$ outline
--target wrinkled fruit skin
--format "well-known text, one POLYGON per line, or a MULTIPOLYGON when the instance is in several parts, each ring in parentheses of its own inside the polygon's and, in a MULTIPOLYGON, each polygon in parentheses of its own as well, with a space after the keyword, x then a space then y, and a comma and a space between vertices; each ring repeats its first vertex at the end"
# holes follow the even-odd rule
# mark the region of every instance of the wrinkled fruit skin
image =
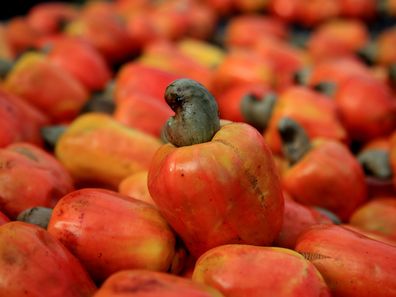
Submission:
POLYGON ((298 296, 315 297, 329 297, 330 295, 328 288, 322 277, 313 265, 296 252, 288 249, 272 247, 262 247, 247 245, 241 245, 231 244, 217 247, 208 251, 198 259, 192 277, 195 281, 209 285, 219 290, 227 297, 265 297, 269 296, 286 297, 298 296))
POLYGON ((174 229, 182 238, 190 252, 196 257, 212 247, 227 243, 243 243, 261 245, 270 244, 279 232, 282 224, 284 201, 276 168, 271 154, 258 131, 249 125, 240 123, 234 123, 223 126, 209 142, 177 148, 171 144, 167 144, 161 147, 154 156, 149 172, 148 183, 150 194, 163 215, 174 229))
POLYGON ((0 296, 17 297, 23 296, 34 297, 46 296, 51 297, 88 297, 93 295, 96 290, 96 287, 79 261, 54 237, 45 230, 35 225, 22 222, 10 222, 0 227, 0 296))
POLYGON ((300 236, 297 243, 295 250, 311 261, 322 275, 331 290, 332 296, 339 297, 345 296, 354 297, 362 297, 377 296, 388 297, 395 296, 396 292, 396 285, 394 278, 396 271, 396 251, 395 247, 370 238, 342 227, 334 225, 318 225, 300 236))
POLYGON ((83 264, 95 281, 102 281, 115 272, 125 269, 144 269, 162 271, 167 271, 171 264, 175 250, 175 238, 172 230, 157 209, 147 203, 108 190, 87 188, 75 191, 63 197, 54 208, 48 227, 49 233, 61 241, 83 264))

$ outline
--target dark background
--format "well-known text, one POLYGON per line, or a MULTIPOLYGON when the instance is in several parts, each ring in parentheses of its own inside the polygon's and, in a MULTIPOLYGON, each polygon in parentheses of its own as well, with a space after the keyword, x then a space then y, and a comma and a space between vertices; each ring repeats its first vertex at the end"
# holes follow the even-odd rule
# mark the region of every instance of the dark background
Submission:
POLYGON ((7 4, 3 3, 1 4, 0 9, 0 20, 4 21, 12 17, 20 15, 24 15, 28 12, 31 7, 38 3, 49 2, 59 2, 74 3, 79 1, 65 1, 59 0, 55 1, 47 0, 2 0, 2 2, 6 2, 7 4))

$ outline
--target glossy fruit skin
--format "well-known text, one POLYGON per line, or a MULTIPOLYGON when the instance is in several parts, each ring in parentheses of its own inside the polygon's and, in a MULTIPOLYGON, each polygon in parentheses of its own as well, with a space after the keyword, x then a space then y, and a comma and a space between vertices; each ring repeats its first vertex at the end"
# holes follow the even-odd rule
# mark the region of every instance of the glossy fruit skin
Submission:
POLYGON ((69 121, 77 115, 81 108, 88 98, 88 92, 83 86, 68 73, 64 71, 50 61, 42 54, 33 52, 23 54, 6 78, 4 85, 6 89, 24 99, 49 116, 52 122, 56 123, 69 121))
POLYGON ((197 260, 193 274, 192 279, 197 282, 206 284, 215 288, 222 292, 226 297, 243 297, 247 296, 256 297, 277 296, 281 297, 302 296, 316 296, 321 297, 330 296, 329 290, 322 277, 313 265, 296 252, 289 249, 273 247, 264 247, 240 244, 229 244, 210 249, 197 260), (265 281, 262 280, 265 275, 265 281))
POLYGON ((346 146, 339 142, 333 140, 323 139, 317 139, 305 156, 285 172, 282 178, 284 188, 296 201, 306 205, 320 206, 329 210, 339 216, 342 221, 346 221, 355 210, 367 200, 367 187, 363 170, 359 163, 346 146))
POLYGON ((136 297, 177 297, 181 296, 196 297, 222 297, 223 295, 215 289, 203 284, 199 284, 189 279, 166 273, 143 270, 125 270, 116 273, 110 276, 96 293, 93 297, 127 297, 131 296, 136 297))
POLYGON ((396 197, 379 197, 369 201, 363 205, 353 213, 349 221, 351 225, 359 228, 365 230, 384 236, 396 241, 396 197))
POLYGON ((106 187, 117 188, 120 181, 127 176, 131 174, 148 168, 156 150, 163 144, 159 139, 138 130, 130 128, 118 122, 110 116, 105 114, 93 112, 78 116, 68 127, 67 130, 60 138, 55 147, 55 153, 57 157, 68 170, 76 181, 80 183, 88 182, 97 183, 101 183, 106 187))
POLYGON ((281 149, 281 139, 278 130, 279 121, 284 117, 290 117, 301 125, 311 139, 322 137, 333 139, 344 143, 348 143, 348 135, 338 118, 336 107, 334 103, 325 96, 308 88, 301 86, 292 86, 283 91, 276 102, 267 128, 264 132, 264 138, 270 147, 274 154, 282 154, 281 149))
POLYGON ((209 142, 177 148, 169 143, 162 146, 155 155, 149 169, 148 182, 149 191, 158 208, 173 228, 179 234, 194 257, 198 256, 210 248, 227 243, 246 243, 260 245, 270 244, 278 233, 282 224, 283 202, 283 197, 277 172, 271 153, 258 131, 249 125, 241 123, 231 123, 223 126, 209 142))
POLYGON ((395 247, 376 240, 372 240, 365 236, 342 227, 334 225, 320 225, 304 233, 298 240, 295 250, 303 255, 312 262, 322 275, 331 290, 332 296, 338 297, 345 296, 358 296, 362 297, 375 296, 381 296, 386 297, 395 296, 396 292, 396 285, 394 281, 394 276, 396 272, 396 251, 395 247))
POLYGON ((109 190, 90 188, 84 188, 70 193, 62 198, 55 207, 48 226, 48 231, 65 245, 83 264, 94 280, 101 282, 113 273, 125 269, 145 269, 159 271, 165 271, 169 268, 175 252, 175 239, 174 234, 165 220, 154 206, 109 190))
POLYGON ((15 297, 25 296, 32 297, 46 296, 51 297, 88 297, 95 293, 96 288, 93 282, 79 261, 54 237, 42 228, 32 224, 14 221, 0 226, 0 273, 2 281, 0 285, 0 295, 4 296, 15 297))
POLYGON ((11 218, 15 219, 20 212, 28 208, 36 206, 53 207, 58 200, 64 195, 74 190, 74 185, 71 176, 56 158, 41 148, 31 144, 16 142, 4 148, 0 149, 0 177, 0 190, 1 194, 0 205, 0 209, 11 218))

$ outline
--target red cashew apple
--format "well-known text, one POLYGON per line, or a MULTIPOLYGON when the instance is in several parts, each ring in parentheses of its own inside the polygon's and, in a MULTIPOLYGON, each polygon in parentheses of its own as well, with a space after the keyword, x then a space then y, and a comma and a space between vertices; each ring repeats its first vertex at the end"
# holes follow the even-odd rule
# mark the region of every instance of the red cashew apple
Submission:
POLYGON ((331 290, 332 296, 337 297, 366 297, 377 296, 388 297, 395 296, 396 292, 396 285, 394 278, 396 271, 396 249, 394 246, 375 240, 369 238, 361 234, 336 225, 318 225, 299 236, 295 250, 312 262, 322 275, 331 290))
POLYGON ((90 44, 100 52, 107 62, 111 65, 125 61, 131 55, 136 54, 137 47, 129 34, 125 25, 121 20, 120 16, 115 9, 113 3, 100 1, 98 2, 90 2, 81 9, 79 15, 67 24, 64 30, 64 34, 68 36, 76 37, 85 41, 90 44))
POLYGON ((318 206, 329 210, 338 216, 343 221, 347 221, 351 214, 367 200, 367 187, 364 174, 363 169, 355 157, 351 152, 347 146, 333 139, 317 138, 310 141, 304 129, 295 121, 289 118, 283 118, 279 123, 278 127, 283 143, 283 151, 290 163, 290 167, 283 172, 282 179, 284 190, 288 192, 296 201, 305 205, 318 206))
POLYGON ((48 57, 52 62, 68 72, 85 87, 88 91, 98 91, 104 89, 111 77, 111 71, 103 56, 92 45, 77 38, 74 38, 63 36, 49 44, 51 48, 48 54, 48 57))
POLYGON ((364 204, 354 212, 350 218, 349 223, 353 226, 357 227, 361 229, 381 235, 390 239, 396 241, 396 197, 379 197, 374 199, 373 199, 364 204))
POLYGON ((374 139, 365 143, 361 149, 357 153, 357 158, 362 165, 365 172, 368 191, 368 196, 370 199, 379 197, 396 196, 396 189, 393 185, 393 173, 390 155, 391 153, 391 135, 388 136, 374 139))
POLYGON ((373 78, 373 75, 370 69, 361 61, 354 57, 340 57, 342 58, 334 59, 324 60, 314 64, 310 70, 308 75, 305 79, 308 86, 315 86, 319 84, 324 82, 328 82, 332 83, 336 85, 340 85, 347 80, 351 78, 359 76, 363 76, 369 78, 373 78))
POLYGON ((36 108, 18 96, 13 94, 0 86, 0 147, 3 147, 17 141, 25 141, 40 146, 43 144, 42 138, 40 130, 43 126, 49 123, 49 120, 47 116, 36 108))
POLYGON ((274 71, 274 65, 271 60, 266 59, 253 50, 244 48, 235 48, 237 49, 232 49, 227 53, 222 61, 214 71, 212 88, 211 90, 216 98, 231 87, 233 87, 239 84, 253 83, 273 86, 275 74, 274 71))
POLYGON ((35 47, 37 39, 41 37, 41 34, 30 25, 26 17, 22 16, 18 16, 10 19, 6 24, 4 28, 6 40, 11 50, 11 56, 15 57, 30 48, 35 47))
MULTIPOLYGON (((265 100, 274 95, 271 89, 268 85, 260 83, 242 83, 234 86, 231 86, 217 96, 216 99, 218 105, 220 118, 236 122, 245 122, 255 126, 253 122, 262 123, 262 118, 265 118, 265 110, 267 109, 262 108, 265 100), (256 113, 251 113, 252 109, 256 109, 256 113)), ((261 130, 265 128, 262 126, 261 130)))
POLYGON ((306 131, 310 138, 324 137, 334 139, 348 144, 348 136, 346 131, 339 119, 336 105, 327 97, 309 88, 301 86, 291 86, 279 94, 272 111, 268 123, 268 127, 263 131, 264 137, 274 154, 281 154, 281 149, 282 143, 278 128, 279 123, 283 117, 287 117, 291 118, 300 124, 306 131))
POLYGON ((162 144, 159 138, 150 135, 136 129, 130 128, 118 122, 112 116, 97 112, 92 112, 78 116, 69 126, 56 142, 55 151, 55 155, 71 174, 78 184, 99 184, 103 187, 109 187, 116 190, 120 181, 129 175, 139 171, 148 169, 150 165, 152 158, 157 150, 162 144))
POLYGON ((69 173, 55 157, 39 147, 28 143, 16 142, 0 150, 0 210, 7 214, 11 219, 15 219, 19 213, 28 208, 36 206, 53 207, 60 198, 66 194, 74 190, 74 186, 73 181, 69 173))
POLYGON ((88 93, 84 86, 70 74, 50 61, 47 57, 37 52, 28 52, 23 54, 8 74, 5 79, 4 85, 6 89, 24 99, 49 116, 53 122, 58 123, 72 120, 79 112, 83 105, 88 100, 88 93))
POLYGON ((328 59, 334 59, 347 56, 353 56, 357 50, 363 46, 367 42, 369 37, 368 30, 363 21, 355 19, 338 19, 334 20, 331 20, 320 25, 316 28, 310 36, 307 44, 308 50, 311 55, 316 62, 328 59))
POLYGON ((144 93, 151 97, 155 98, 163 104, 163 93, 165 88, 173 81, 181 77, 169 71, 168 71, 146 65, 136 61, 132 61, 123 65, 118 72, 116 76, 115 83, 114 97, 116 102, 121 102, 124 98, 137 93, 144 93))
POLYGON ((167 119, 173 114, 172 110, 163 102, 154 97, 149 95, 145 92, 140 92, 135 90, 135 91, 117 102, 113 115, 116 120, 127 126, 140 130, 156 137, 160 137, 163 125, 165 124, 167 119))
POLYGON ((142 64, 160 69, 170 72, 180 77, 190 78, 198 81, 211 91, 212 88, 215 69, 209 66, 204 64, 198 59, 185 51, 176 43, 172 42, 169 40, 156 40, 145 47, 142 53, 137 60, 142 64))
POLYGON ((354 77, 337 86, 334 97, 336 106, 340 116, 341 121, 352 139, 365 142, 375 138, 387 136, 393 132, 396 127, 396 100, 389 86, 382 82, 373 78, 361 77, 354 77))
POLYGON ((310 59, 309 55, 304 51, 283 40, 267 37, 258 40, 253 46, 252 50, 265 60, 267 60, 273 64, 274 84, 274 88, 279 92, 288 88, 289 87, 294 85, 294 76, 296 71, 304 67, 304 65, 308 64, 310 59))
POLYGON ((263 247, 240 244, 230 244, 216 247, 208 251, 198 258, 193 272, 192 279, 197 282, 206 284, 215 288, 228 297, 270 297, 274 296, 281 297, 303 296, 308 297, 323 297, 330 296, 329 290, 321 275, 313 265, 296 252, 289 249, 273 247, 263 247))
POLYGON ((250 125, 242 123, 230 123, 220 127, 216 101, 205 87, 193 80, 181 79, 174 82, 167 87, 164 98, 176 113, 174 117, 170 118, 164 128, 164 138, 169 142, 161 147, 154 156, 148 173, 148 188, 155 203, 168 222, 181 237, 192 255, 196 257, 212 247, 228 243, 243 243, 261 245, 270 245, 281 229, 284 202, 278 174, 272 155, 259 132, 250 125))
POLYGON ((243 15, 236 16, 230 19, 225 28, 224 39, 227 48, 234 47, 252 47, 259 39, 271 37, 278 39, 283 39, 287 37, 288 33, 288 28, 284 22, 278 18, 267 15, 247 14, 241 14, 243 15), (249 35, 245 33, 249 31, 249 35))
POLYGON ((61 33, 66 23, 78 17, 79 11, 77 7, 68 3, 57 2, 53 3, 39 3, 33 6, 28 12, 26 17, 29 24, 33 29, 40 33, 44 35, 51 35, 61 33))
POLYGON ((166 271, 170 268, 175 252, 175 236, 168 224, 155 207, 139 200, 130 198, 115 192, 102 189, 86 188, 69 193, 61 199, 54 208, 48 226, 49 233, 62 242, 83 264, 94 280, 103 281, 113 273, 125 269, 144 269, 162 271, 166 271))
POLYGON ((17 297, 23 296, 36 297, 44 296, 53 297, 90 297, 95 293, 96 287, 86 271, 77 258, 70 253, 63 244, 41 227, 23 222, 14 221, 0 226, 0 296, 17 297))

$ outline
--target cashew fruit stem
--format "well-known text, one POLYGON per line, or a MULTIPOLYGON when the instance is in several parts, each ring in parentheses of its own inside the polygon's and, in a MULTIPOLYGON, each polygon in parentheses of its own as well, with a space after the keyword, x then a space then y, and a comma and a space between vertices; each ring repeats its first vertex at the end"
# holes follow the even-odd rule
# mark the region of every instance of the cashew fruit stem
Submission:
POLYGON ((270 118, 271 118, 272 112, 276 102, 276 95, 273 93, 269 93, 261 99, 257 97, 257 96, 253 94, 249 94, 245 95, 241 101, 241 111, 244 118, 246 122, 254 127, 260 131, 262 131, 266 128, 270 118))
POLYGON ((298 123, 294 120, 288 117, 284 117, 279 121, 278 126, 278 131, 280 135, 282 142, 282 149, 283 153, 290 164, 294 164, 300 160, 311 148, 310 140, 304 128, 298 123))
POLYGON ((189 79, 178 79, 171 83, 165 90, 165 99, 167 103, 175 113, 174 117, 169 118, 164 127, 162 133, 162 138, 165 142, 169 142, 178 147, 185 146, 207 142, 211 140, 216 132, 220 129, 220 122, 217 103, 215 99, 209 91, 202 85, 196 81, 189 79))
POLYGON ((366 175, 371 176, 383 180, 387 180, 391 178, 393 174, 390 164, 389 156, 389 152, 384 150, 376 149, 372 149, 363 152, 358 155, 357 158, 363 168, 366 175))

